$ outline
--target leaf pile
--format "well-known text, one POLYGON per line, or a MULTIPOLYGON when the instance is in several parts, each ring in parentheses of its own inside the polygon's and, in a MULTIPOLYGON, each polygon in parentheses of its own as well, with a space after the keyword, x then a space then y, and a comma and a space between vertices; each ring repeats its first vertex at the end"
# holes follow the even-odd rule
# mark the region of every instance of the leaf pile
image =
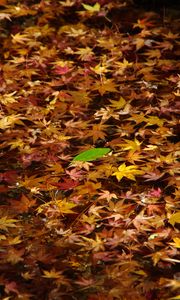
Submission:
POLYGON ((79 0, 16 1, 0 0, 0 38, 2 44, 0 50, 0 190, 1 194, 0 225, 0 298, 4 299, 93 300, 132 300, 179 299, 178 290, 179 286, 178 255, 180 246, 178 200, 179 145, 178 138, 178 98, 180 94, 178 20, 172 12, 159 13, 138 9, 129 2, 114 0, 85 1, 79 0))

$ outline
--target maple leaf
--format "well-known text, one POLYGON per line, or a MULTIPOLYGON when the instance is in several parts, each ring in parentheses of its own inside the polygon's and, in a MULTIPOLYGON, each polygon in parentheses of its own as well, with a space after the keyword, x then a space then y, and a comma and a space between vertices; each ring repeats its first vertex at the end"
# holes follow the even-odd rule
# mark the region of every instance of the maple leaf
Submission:
POLYGON ((15 6, 13 4, 13 6, 8 5, 8 8, 6 9, 7 13, 11 13, 11 16, 16 17, 26 16, 30 14, 31 15, 35 15, 37 13, 36 10, 30 9, 29 10, 28 6, 21 4, 19 4, 15 6))
POLYGON ((65 276, 62 276, 62 272, 56 271, 55 268, 53 268, 49 271, 43 270, 44 275, 43 276, 44 278, 53 279, 58 279, 62 277, 62 278, 65 276))
POLYGON ((47 168, 45 169, 48 171, 53 172, 53 174, 62 174, 64 171, 63 167, 60 165, 62 164, 56 163, 52 164, 48 164, 47 168))
POLYGON ((90 13, 95 13, 100 11, 100 5, 98 2, 96 3, 92 6, 87 4, 82 3, 83 7, 90 13))
POLYGON ((29 199, 26 195, 22 194, 21 198, 17 201, 15 200, 11 200, 9 201, 12 206, 12 208, 16 210, 19 213, 27 213, 31 207, 32 207, 36 205, 36 200, 34 199, 29 199))
POLYGON ((97 194, 100 196, 98 198, 99 200, 104 199, 108 201, 108 203, 111 199, 115 198, 113 199, 117 199, 117 197, 115 193, 111 193, 107 190, 103 190, 97 194))
POLYGON ((176 224, 174 223, 180 223, 180 212, 178 212, 173 214, 172 214, 169 219, 169 223, 173 226, 176 224))
POLYGON ((180 238, 176 237, 174 239, 173 237, 173 242, 169 243, 171 245, 177 248, 180 248, 180 238))
POLYGON ((96 81, 93 85, 93 89, 92 87, 93 90, 98 90, 101 96, 102 96, 107 92, 117 92, 117 88, 116 90, 117 85, 114 81, 114 79, 106 79, 103 77, 104 78, 100 81, 96 81))
POLYGON ((0 234, 0 241, 3 241, 7 239, 8 238, 4 235, 0 234))
POLYGON ((133 164, 135 164, 136 161, 142 161, 144 160, 144 156, 140 154, 141 153, 134 151, 136 152, 132 151, 129 151, 125 158, 127 161, 133 164))
POLYGON ((100 238, 98 234, 97 233, 95 239, 91 239, 86 237, 82 237, 82 238, 86 243, 87 241, 87 249, 93 249, 94 252, 103 251, 104 251, 105 247, 104 246, 104 241, 100 238))
POLYGON ((141 112, 140 114, 134 114, 132 113, 131 117, 127 119, 133 121, 137 124, 142 123, 140 122, 145 122, 147 120, 144 114, 144 113, 141 112))
POLYGON ((106 135, 107 134, 103 131, 105 130, 109 127, 108 126, 101 123, 93 125, 92 124, 92 129, 88 130, 87 135, 87 137, 92 136, 93 140, 93 144, 94 143, 99 139, 105 139, 106 135))
POLYGON ((85 48, 78 48, 78 50, 74 53, 78 55, 79 55, 80 60, 85 61, 91 61, 94 54, 94 53, 91 48, 86 46, 85 48))
POLYGON ((85 36, 87 31, 86 32, 86 27, 82 24, 77 24, 75 25, 65 26, 64 28, 62 27, 59 32, 60 34, 63 31, 67 33, 68 36, 73 37, 85 36))
POLYGON ((154 217, 152 216, 144 216, 145 212, 144 214, 144 210, 142 210, 139 214, 138 213, 132 222, 135 227, 139 230, 149 231, 150 230, 149 228, 151 227, 150 220, 154 217))
POLYGON ((19 185, 31 190, 35 187, 38 188, 42 187, 41 183, 46 182, 47 182, 47 180, 49 176, 36 177, 36 175, 33 175, 29 177, 25 175, 24 180, 20 180, 19 183, 19 185))
POLYGON ((95 119, 100 119, 100 118, 105 121, 106 121, 110 118, 115 118, 113 119, 119 120, 119 116, 118 112, 114 112, 112 108, 111 110, 108 106, 107 108, 101 108, 100 110, 96 111, 95 115, 94 113, 95 119))
POLYGON ((71 164, 71 166, 74 166, 81 169, 83 168, 87 171, 89 171, 90 167, 93 166, 93 163, 89 162, 79 161, 72 161, 71 164))
MULTIPOLYGON (((150 216, 157 214, 161 214, 162 212, 162 206, 155 204, 149 204, 147 207, 147 215, 150 216)), ((151 199, 150 202, 152 201, 151 199)), ((144 200, 143 202, 145 202, 144 200)))
POLYGON ((24 258, 22 257, 25 251, 25 249, 21 248, 23 249, 16 249, 13 247, 9 247, 6 255, 7 257, 7 261, 14 265, 15 264, 16 264, 24 260, 24 258))
POLYGON ((175 157, 174 157, 173 153, 170 153, 166 156, 161 155, 155 159, 154 160, 154 161, 159 162, 166 163, 167 164, 171 164, 175 161, 175 157))
POLYGON ((61 199, 63 200, 56 200, 56 205, 61 213, 64 214, 76 214, 74 213, 76 212, 71 209, 75 207, 78 205, 72 202, 67 201, 66 199, 61 199))
POLYGON ((70 176, 71 179, 76 181, 78 179, 82 179, 83 175, 83 171, 80 171, 75 168, 74 168, 70 170, 66 170, 66 174, 70 176))
POLYGON ((11 115, 3 117, 0 121, 0 129, 4 129, 3 130, 14 126, 16 124, 20 125, 24 125, 24 124, 20 119, 20 118, 23 119, 21 118, 26 119, 19 114, 16 115, 14 114, 11 115))
MULTIPOLYGON (((10 21, 12 21, 10 17, 11 17, 11 15, 7 13, 0 13, 0 20, 2 20, 6 19, 10 21)), ((0 2, 0 4, 1 4, 1 3, 0 2)))
POLYGON ((28 35, 26 34, 22 34, 18 33, 14 35, 10 35, 12 36, 12 43, 15 43, 13 44, 18 43, 23 44, 27 42, 28 41, 29 41, 28 35))
POLYGON ((157 189, 151 189, 151 191, 147 194, 151 197, 155 197, 159 198, 161 195, 162 194, 162 190, 158 187, 157 189))
POLYGON ((84 287, 93 286, 94 286, 95 282, 94 279, 90 278, 91 279, 87 279, 82 277, 75 281, 76 285, 77 284, 84 287))
POLYGON ((116 176, 117 180, 119 181, 124 177, 125 177, 132 180, 136 180, 135 177, 137 175, 143 175, 145 171, 139 170, 137 166, 126 166, 126 165, 124 162, 119 168, 118 166, 118 171, 114 172, 112 175, 112 176, 116 176))
POLYGON ((59 1, 60 4, 65 7, 70 7, 74 5, 75 4, 75 0, 68 0, 64 1, 59 1))
POLYGON ((123 148, 123 150, 130 150, 131 153, 135 153, 133 152, 138 151, 142 150, 140 148, 140 144, 141 146, 142 142, 139 142, 135 137, 134 141, 132 140, 126 140, 125 138, 124 142, 126 143, 121 143, 116 145, 119 146, 123 148))
POLYGON ((8 242, 8 245, 16 245, 22 243, 22 241, 20 237, 21 236, 17 236, 15 237, 9 238, 7 242, 8 242))
POLYGON ((151 256, 153 261, 153 265, 156 266, 159 261, 164 259, 168 258, 168 255, 162 250, 163 251, 158 251, 152 254, 151 256))
POLYGON ((95 183, 88 181, 83 185, 81 185, 77 187, 77 191, 78 189, 80 193, 83 194, 87 194, 94 195, 97 191, 97 189, 101 188, 101 183, 95 183))
POLYGON ((142 176, 147 180, 144 181, 155 181, 159 179, 164 176, 165 173, 163 172, 162 174, 159 170, 155 170, 151 172, 146 171, 146 174, 142 176))
POLYGON ((136 46, 136 50, 138 51, 140 49, 146 44, 148 43, 146 42, 145 41, 143 38, 136 37, 138 38, 135 38, 134 42, 133 42, 136 46))
POLYGON ((67 66, 56 66, 53 71, 55 74, 59 75, 63 75, 69 73, 72 69, 67 66))
POLYGON ((17 226, 15 223, 19 221, 15 219, 8 219, 8 217, 6 216, 3 217, 1 217, 0 220, 0 229, 3 230, 8 231, 8 228, 18 227, 17 226))
POLYGON ((109 69, 108 69, 106 64, 104 63, 100 63, 94 67, 91 67, 91 70, 95 72, 95 73, 99 75, 103 75, 105 73, 109 72, 109 69))
POLYGON ((64 178, 64 182, 59 182, 55 183, 51 182, 50 184, 53 186, 57 187, 60 190, 70 190, 74 188, 79 185, 79 182, 77 180, 67 179, 69 178, 64 178))
MULTIPOLYGON (((15 139, 17 140, 13 140, 9 142, 8 141, 8 145, 10 145, 10 149, 16 149, 14 148, 24 149, 25 145, 24 141, 20 138, 15 139)), ((26 149, 31 148, 28 146, 26 146, 26 149)))
POLYGON ((145 55, 149 56, 147 57, 151 59, 154 58, 158 58, 158 60, 161 56, 162 55, 159 49, 151 49, 147 51, 146 51, 145 55))
POLYGON ((0 95, 0 103, 1 103, 7 106, 7 105, 17 102, 17 98, 19 97, 15 96, 16 92, 16 91, 13 92, 8 94, 0 95))
POLYGON ((89 215, 93 214, 94 215, 100 218, 100 217, 99 213, 104 211, 101 209, 105 206, 99 206, 93 205, 89 208, 88 213, 89 215))
MULTIPOLYGON (((104 179, 104 176, 107 177, 111 176, 112 174, 116 169, 116 168, 112 166, 112 164, 107 163, 105 164, 104 164, 97 166, 96 172, 99 177, 103 177, 104 179)), ((90 178, 90 173, 89 176, 90 178)), ((93 177, 92 178, 93 180, 93 177)))
POLYGON ((146 29, 148 27, 152 27, 154 24, 148 20, 148 17, 142 19, 138 19, 137 24, 136 22, 133 26, 133 28, 137 28, 137 27, 141 29, 146 29))
POLYGON ((123 75, 126 69, 132 67, 133 63, 128 62, 124 57, 123 62, 116 62, 116 66, 118 67, 118 71, 117 69, 116 71, 117 76, 119 73, 119 75, 123 75))
POLYGON ((178 42, 179 32, 175 12, 172 17, 160 18, 156 13, 139 11, 135 8, 129 9, 124 1, 92 0, 48 0, 34 1, 0 0, 0 34, 2 42, 0 72, 0 192, 2 192, 0 211, 0 238, 2 246, 0 252, 2 299, 7 300, 15 298, 26 300, 46 297, 50 299, 74 298, 93 300, 132 299, 172 299, 179 287, 179 274, 173 266, 178 262, 179 239, 178 232, 179 221, 178 202, 178 156, 179 152, 177 118, 179 102, 175 100, 180 94, 180 78, 177 74, 178 64, 178 42), (168 278, 159 278, 153 274, 155 268, 162 274, 168 273, 168 278), (155 266, 146 268, 146 263, 142 265, 142 258, 151 264, 150 257, 155 266), (25 293, 28 287, 32 294, 25 293), (123 11, 119 20, 119 11, 123 11), (77 285, 78 290, 73 293, 77 285))
POLYGON ((162 125, 163 127, 164 121, 164 120, 159 118, 156 116, 149 116, 146 120, 147 123, 146 126, 150 126, 157 125, 161 127, 162 125))
POLYGON ((124 98, 122 97, 121 96, 119 100, 110 100, 111 104, 110 106, 116 109, 117 110, 121 109, 125 106, 126 102, 124 98))
POLYGON ((179 38, 179 33, 172 33, 169 29, 168 33, 162 33, 162 35, 168 39, 172 39, 173 40, 177 38, 179 38))

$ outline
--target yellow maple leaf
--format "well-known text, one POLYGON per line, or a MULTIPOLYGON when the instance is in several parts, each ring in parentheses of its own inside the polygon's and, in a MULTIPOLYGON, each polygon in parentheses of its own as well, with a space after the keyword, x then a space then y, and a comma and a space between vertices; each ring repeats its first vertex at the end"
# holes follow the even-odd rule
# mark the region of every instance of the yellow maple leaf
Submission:
POLYGON ((101 184, 100 182, 98 183, 94 183, 90 181, 88 181, 83 185, 81 185, 77 187, 77 191, 78 189, 81 195, 87 194, 94 195, 97 191, 97 190, 101 188, 101 184))
POLYGON ((22 241, 20 238, 20 236, 15 236, 17 237, 10 237, 8 240, 8 245, 15 245, 21 243, 22 241))
POLYGON ((91 48, 90 47, 87 47, 83 48, 78 48, 78 51, 75 52, 75 54, 78 54, 81 60, 84 61, 88 61, 94 54, 91 48))
POLYGON ((123 62, 116 62, 116 64, 118 67, 126 69, 127 68, 132 66, 134 64, 127 61, 129 60, 126 60, 124 57, 123 62))
POLYGON ((174 242, 172 243, 168 243, 171 245, 177 248, 180 248, 180 238, 176 237, 174 238, 173 239, 174 242))
POLYGON ((0 241, 5 240, 8 238, 6 236, 1 234, 0 237, 0 241))
POLYGON ((63 1, 58 2, 63 6, 66 7, 70 7, 74 5, 75 4, 75 0, 70 1, 72 0, 66 0, 65 2, 63 1))
POLYGON ((142 122, 146 122, 147 120, 144 114, 145 113, 141 113, 137 114, 132 114, 130 118, 126 119, 134 122, 137 124, 141 123, 142 122))
POLYGON ((134 41, 135 47, 136 45, 136 50, 138 50, 142 48, 145 44, 145 40, 142 38, 136 38, 134 41))
POLYGON ((154 58, 158 58, 158 60, 161 56, 161 53, 159 49, 151 49, 147 51, 146 51, 145 55, 147 55, 150 59, 154 58))
POLYGON ((176 224, 174 223, 180 223, 180 212, 178 212, 176 213, 171 215, 169 219, 169 223, 173 226, 176 224))
POLYGON ((19 221, 15 219, 9 219, 7 218, 9 217, 5 216, 1 218, 0 219, 0 229, 3 230, 7 231, 9 227, 10 228, 15 227, 17 226, 13 223, 15 223, 19 221))
POLYGON ((44 269, 43 273, 44 273, 43 277, 46 278, 58 279, 62 276, 61 273, 62 272, 57 271, 53 268, 49 271, 45 271, 44 269))
POLYGON ((102 96, 107 92, 117 92, 116 86, 117 88, 117 86, 113 79, 109 78, 111 79, 102 78, 102 81, 96 81, 93 87, 93 90, 98 90, 101 96, 102 96))
POLYGON ((116 62, 117 67, 119 68, 116 72, 116 74, 123 75, 125 70, 130 67, 132 67, 133 63, 128 62, 124 57, 123 62, 116 62))
POLYGON ((86 4, 82 3, 82 4, 85 9, 86 10, 91 13, 98 12, 100 11, 100 4, 99 3, 95 3, 93 6, 86 4))
POLYGON ((60 164, 58 163, 50 164, 52 163, 48 164, 47 165, 46 170, 50 172, 53 172, 54 175, 54 173, 57 174, 59 173, 60 174, 64 172, 64 170, 60 164))
POLYGON ((111 104, 110 106, 116 109, 121 109, 125 106, 126 102, 124 98, 122 97, 121 96, 119 100, 110 100, 111 104))
POLYGON ((179 33, 173 33, 170 31, 167 33, 162 33, 163 36, 169 39, 175 39, 179 38, 179 33))
POLYGON ((100 63, 98 64, 94 67, 89 68, 96 73, 96 74, 101 75, 105 73, 109 72, 109 69, 108 69, 106 64, 104 63, 102 64, 100 63))
POLYGON ((27 42, 28 40, 29 42, 29 39, 26 34, 22 34, 18 33, 14 35, 10 35, 12 36, 12 43, 15 43, 13 44, 18 43, 23 44, 27 42))
POLYGON ((164 122, 164 120, 159 118, 156 116, 149 116, 146 120, 147 123, 145 127, 149 126, 158 125, 159 127, 163 126, 164 122))
POLYGON ((123 148, 123 150, 129 150, 134 153, 136 151, 140 151, 140 148, 141 142, 139 142, 135 137, 134 141, 132 140, 125 140, 125 143, 119 144, 116 145, 119 146, 123 148))
POLYGON ((10 145, 10 149, 15 149, 16 148, 23 149, 25 145, 22 139, 20 138, 18 138, 16 139, 9 142, 8 141, 8 145, 10 145))
MULTIPOLYGON (((96 252, 105 250, 104 249, 104 243, 102 239, 96 234, 96 235, 95 239, 88 238, 86 237, 82 237, 82 239, 88 244, 86 244, 88 249, 92 249, 96 252)), ((82 244, 81 242, 78 244, 82 244)))
POLYGON ((177 91, 173 93, 175 96, 180 97, 180 89, 177 90, 177 91))
POLYGON ((152 254, 153 265, 156 266, 159 261, 164 257, 164 253, 160 251, 156 252, 152 254))
POLYGON ((75 207, 78 205, 72 202, 69 202, 65 199, 61 199, 63 200, 58 200, 56 201, 56 205, 61 213, 64 214, 76 214, 74 213, 76 212, 71 209, 75 207))
POLYGON ((7 94, 1 95, 0 98, 0 103, 5 104, 3 105, 8 105, 18 101, 16 99, 17 97, 15 96, 16 92, 15 90, 14 92, 7 94))
POLYGON ((116 177, 119 182, 123 177, 125 177, 132 180, 136 180, 135 177, 135 175, 143 175, 144 173, 144 171, 140 170, 138 170, 137 166, 126 166, 126 164, 124 163, 117 169, 119 170, 115 172, 111 175, 113 176, 117 176, 116 177))
POLYGON ((3 130, 14 126, 14 124, 24 125, 24 124, 20 119, 19 120, 20 116, 18 113, 17 115, 13 114, 8 116, 3 117, 0 121, 0 129, 4 129, 3 130))
POLYGON ((38 191, 38 189, 42 187, 42 184, 47 182, 48 176, 36 177, 36 175, 33 175, 29 177, 25 175, 24 180, 19 181, 19 186, 24 187, 31 190, 32 193, 34 188, 38 191))

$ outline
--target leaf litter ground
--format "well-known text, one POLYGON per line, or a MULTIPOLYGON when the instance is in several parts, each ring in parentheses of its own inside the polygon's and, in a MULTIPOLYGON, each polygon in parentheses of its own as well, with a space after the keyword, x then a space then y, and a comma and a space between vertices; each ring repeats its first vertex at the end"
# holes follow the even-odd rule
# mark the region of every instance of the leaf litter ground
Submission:
POLYGON ((143 9, 122 1, 87 1, 75 0, 53 1, 16 1, 0 0, 0 24, 1 49, 0 78, 1 85, 0 135, 1 142, 0 175, 1 208, 0 213, 0 235, 1 243, 0 260, 0 298, 5 299, 92 300, 179 299, 178 291, 179 285, 178 259, 180 244, 178 227, 180 218, 178 210, 178 156, 179 152, 178 131, 178 100, 180 93, 179 60, 179 24, 177 10, 164 7, 155 11, 143 9), (111 149, 105 156, 90 151, 91 159, 76 160, 93 148, 111 149))

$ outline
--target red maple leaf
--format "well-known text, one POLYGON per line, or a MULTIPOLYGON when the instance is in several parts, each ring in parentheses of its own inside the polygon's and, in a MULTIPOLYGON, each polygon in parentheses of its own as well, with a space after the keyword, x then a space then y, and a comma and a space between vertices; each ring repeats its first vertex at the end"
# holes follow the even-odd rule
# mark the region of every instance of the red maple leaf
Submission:
POLYGON ((50 184, 53 186, 57 187, 60 190, 70 190, 79 185, 79 182, 71 179, 64 178, 64 181, 62 182, 55 183, 51 182, 50 184))

